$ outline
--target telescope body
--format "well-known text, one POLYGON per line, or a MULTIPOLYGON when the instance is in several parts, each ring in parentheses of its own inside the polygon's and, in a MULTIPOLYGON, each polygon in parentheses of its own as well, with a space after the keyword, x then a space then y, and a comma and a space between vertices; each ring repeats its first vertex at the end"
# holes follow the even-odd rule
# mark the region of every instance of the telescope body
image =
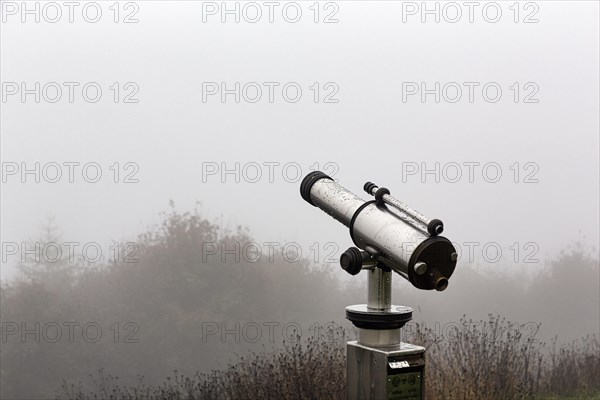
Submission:
POLYGON ((435 289, 439 291, 444 290, 448 284, 448 279, 453 273, 457 259, 456 250, 448 239, 437 235, 443 228, 441 221, 428 219, 389 195, 389 191, 367 182, 365 190, 370 191, 378 200, 365 201, 321 172, 315 171, 306 176, 301 185, 301 196, 311 204, 319 208, 349 228, 351 237, 357 247, 369 253, 371 256, 408 280, 417 288, 428 290, 435 289))

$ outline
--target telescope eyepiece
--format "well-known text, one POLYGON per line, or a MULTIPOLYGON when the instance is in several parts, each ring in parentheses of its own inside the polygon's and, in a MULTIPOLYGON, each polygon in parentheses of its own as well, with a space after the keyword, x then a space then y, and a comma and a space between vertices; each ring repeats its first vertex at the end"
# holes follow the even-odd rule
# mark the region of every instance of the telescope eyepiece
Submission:
POLYGON ((447 278, 443 277, 440 277, 436 282, 435 288, 437 291, 441 291, 445 290, 448 286, 449 282, 447 278))

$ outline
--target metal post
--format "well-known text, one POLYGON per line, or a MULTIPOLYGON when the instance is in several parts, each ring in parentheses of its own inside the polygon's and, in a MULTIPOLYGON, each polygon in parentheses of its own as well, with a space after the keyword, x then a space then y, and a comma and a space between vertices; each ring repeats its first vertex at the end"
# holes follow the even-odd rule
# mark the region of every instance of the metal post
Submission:
POLYGON ((376 400, 385 399, 424 400, 424 347, 401 342, 401 327, 412 317, 412 308, 391 305, 391 270, 379 264, 376 268, 368 268, 368 304, 347 307, 347 316, 358 328, 358 340, 347 342, 347 400, 376 400))
POLYGON ((373 268, 368 271, 368 302, 367 306, 369 309, 382 311, 383 310, 389 310, 391 307, 391 271, 380 268, 373 268))

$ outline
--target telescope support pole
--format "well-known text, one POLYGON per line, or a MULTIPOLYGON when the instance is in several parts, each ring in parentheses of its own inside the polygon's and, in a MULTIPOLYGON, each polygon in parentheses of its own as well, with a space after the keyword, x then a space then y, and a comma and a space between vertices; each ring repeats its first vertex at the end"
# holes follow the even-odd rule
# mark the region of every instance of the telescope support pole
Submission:
POLYGON ((376 267, 368 270, 368 301, 367 308, 374 310, 389 310, 391 307, 392 275, 391 277, 392 271, 386 268, 376 267))
POLYGON ((391 301, 391 270, 383 265, 368 269, 368 304, 361 306, 351 306, 347 308, 356 326, 359 321, 357 341, 348 341, 347 346, 347 400, 393 400, 397 399, 416 400, 424 400, 424 370, 425 364, 423 347, 401 342, 401 328, 396 323, 384 328, 380 324, 386 317, 401 311, 407 315, 406 322, 410 319, 413 309, 401 310, 402 306, 392 306, 391 301), (358 316, 361 313, 377 317, 371 326, 358 316), (381 317, 380 323, 375 322, 381 317))

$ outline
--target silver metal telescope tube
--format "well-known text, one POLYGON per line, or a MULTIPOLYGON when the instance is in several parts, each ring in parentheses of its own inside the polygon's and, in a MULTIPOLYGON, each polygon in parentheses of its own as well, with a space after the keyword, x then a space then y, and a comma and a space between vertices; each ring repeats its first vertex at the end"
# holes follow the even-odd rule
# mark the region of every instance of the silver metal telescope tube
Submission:
POLYGON ((310 196, 313 205, 321 209, 346 226, 349 227, 353 216, 360 206, 366 202, 364 200, 337 183, 330 179, 320 179, 314 182, 310 191, 310 196))
POLYGON ((376 248, 384 258, 394 263, 389 266, 397 272, 404 276, 409 274, 408 270, 411 258, 416 248, 423 242, 429 238, 429 235, 420 229, 416 229, 413 225, 399 218, 387 208, 380 206, 374 202, 367 205, 356 215, 353 226, 352 237, 356 246, 363 249, 368 246, 376 248))
POLYGON ((317 179, 311 184, 309 195, 312 204, 321 209, 349 228, 353 218, 352 237, 357 247, 364 249, 369 246, 379 251, 384 258, 394 263, 389 266, 407 278, 409 262, 413 252, 417 246, 429 237, 424 227, 417 228, 406 220, 393 213, 388 209, 378 205, 373 201, 368 203, 333 180, 324 174, 319 178, 319 174, 314 174, 317 179))
POLYGON ((351 237, 357 247, 367 252, 412 283, 415 287, 426 290, 435 289, 440 291, 445 289, 456 265, 456 251, 449 240, 438 235, 443 227, 441 221, 436 219, 430 220, 385 193, 389 194, 386 188, 378 188, 370 182, 364 185, 374 190, 367 193, 375 192, 375 200, 365 201, 334 181, 327 175, 318 170, 307 175, 302 182, 300 189, 301 195, 306 201, 322 210, 349 228, 351 237))

